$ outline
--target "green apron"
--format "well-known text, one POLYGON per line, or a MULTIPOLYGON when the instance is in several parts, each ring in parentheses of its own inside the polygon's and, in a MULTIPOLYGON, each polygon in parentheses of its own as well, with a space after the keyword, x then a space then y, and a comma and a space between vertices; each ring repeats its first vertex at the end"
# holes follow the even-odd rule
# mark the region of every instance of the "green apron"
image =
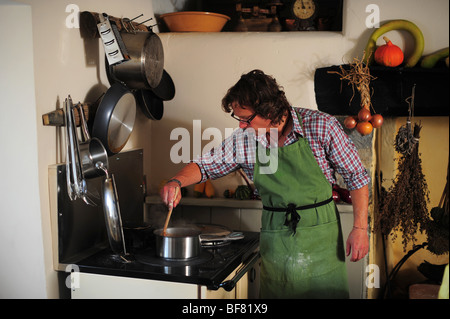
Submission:
MULTIPOLYGON (((319 166, 306 139, 301 137, 297 142, 277 149, 278 167, 273 174, 261 174, 260 169, 265 166, 256 159, 254 181, 262 200, 263 205, 260 250, 262 261, 260 298, 348 298, 348 284, 343 241, 338 211, 332 197, 332 188, 319 166)), ((267 156, 271 150, 267 150, 267 156)))

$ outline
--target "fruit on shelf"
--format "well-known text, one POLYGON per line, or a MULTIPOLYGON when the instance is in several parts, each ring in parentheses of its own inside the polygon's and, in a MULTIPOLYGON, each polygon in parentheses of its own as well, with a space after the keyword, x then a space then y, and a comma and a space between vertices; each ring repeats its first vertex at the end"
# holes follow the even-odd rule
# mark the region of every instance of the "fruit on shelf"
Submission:
POLYGON ((405 61, 405 67, 414 67, 418 62, 422 56, 424 48, 424 38, 422 33, 420 29, 412 22, 407 20, 400 19, 390 21, 384 24, 375 30, 371 35, 365 48, 364 63, 370 65, 374 58, 374 53, 376 49, 376 42, 379 37, 387 32, 394 30, 404 30, 409 32, 413 37, 415 41, 414 49, 411 55, 405 61))
POLYGON ((194 192, 193 193, 194 197, 198 198, 203 196, 205 189, 206 184, 204 181, 203 183, 195 184, 194 188, 194 192))
POLYGON ((388 67, 394 67, 398 66, 402 63, 404 59, 404 55, 402 50, 398 46, 393 44, 385 35, 383 38, 385 40, 386 44, 379 46, 376 50, 374 56, 375 61, 380 65, 388 67))
POLYGON ((233 198, 234 196, 234 190, 228 189, 226 189, 223 194, 224 197, 227 198, 233 198))
POLYGON ((435 52, 431 54, 424 56, 421 62, 421 67, 426 68, 433 68, 439 60, 443 59, 449 56, 449 47, 442 49, 435 52))
POLYGON ((205 187, 204 192, 207 198, 213 198, 215 195, 215 191, 213 186, 210 180, 207 180, 205 183, 205 187))
POLYGON ((252 193, 250 189, 247 185, 241 185, 236 188, 235 193, 234 195, 236 199, 242 200, 246 200, 251 198, 251 193, 252 193))

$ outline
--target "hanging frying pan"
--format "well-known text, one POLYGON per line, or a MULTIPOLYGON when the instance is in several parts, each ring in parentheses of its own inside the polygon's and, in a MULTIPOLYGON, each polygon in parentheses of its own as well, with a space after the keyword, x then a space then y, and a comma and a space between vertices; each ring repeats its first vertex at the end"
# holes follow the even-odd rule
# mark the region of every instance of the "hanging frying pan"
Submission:
POLYGON ((134 92, 137 102, 145 116, 153 120, 159 120, 162 118, 164 111, 163 100, 155 95, 151 90, 141 89, 143 90, 138 90, 134 92))
POLYGON ((170 75, 164 70, 163 71, 162 77, 160 83, 155 87, 150 90, 158 97, 165 101, 172 100, 175 95, 175 86, 173 81, 170 75))
POLYGON ((114 83, 107 91, 103 97, 96 111, 92 129, 92 136, 98 138, 102 142, 106 149, 109 156, 113 155, 121 151, 127 142, 131 134, 135 122, 136 112, 136 101, 134 95, 123 85, 119 83, 114 83))

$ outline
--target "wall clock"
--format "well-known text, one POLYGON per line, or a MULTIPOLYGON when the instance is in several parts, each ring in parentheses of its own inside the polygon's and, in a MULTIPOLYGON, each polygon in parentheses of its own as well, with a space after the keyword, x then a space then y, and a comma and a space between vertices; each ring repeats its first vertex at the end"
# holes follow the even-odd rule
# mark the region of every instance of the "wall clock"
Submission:
POLYGON ((295 25, 297 30, 304 31, 315 30, 315 20, 318 11, 316 1, 312 0, 295 0, 291 5, 292 11, 295 18, 295 25))

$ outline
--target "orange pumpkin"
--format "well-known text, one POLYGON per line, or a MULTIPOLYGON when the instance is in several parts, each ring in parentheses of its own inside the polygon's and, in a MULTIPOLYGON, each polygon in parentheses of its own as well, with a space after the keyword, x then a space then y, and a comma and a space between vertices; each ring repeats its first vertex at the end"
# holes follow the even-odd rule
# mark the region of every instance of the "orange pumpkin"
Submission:
POLYGON ((395 67, 399 65, 403 62, 404 55, 401 49, 397 46, 392 43, 387 37, 383 37, 387 44, 381 46, 376 49, 374 56, 375 61, 379 64, 384 66, 391 67, 395 67))

